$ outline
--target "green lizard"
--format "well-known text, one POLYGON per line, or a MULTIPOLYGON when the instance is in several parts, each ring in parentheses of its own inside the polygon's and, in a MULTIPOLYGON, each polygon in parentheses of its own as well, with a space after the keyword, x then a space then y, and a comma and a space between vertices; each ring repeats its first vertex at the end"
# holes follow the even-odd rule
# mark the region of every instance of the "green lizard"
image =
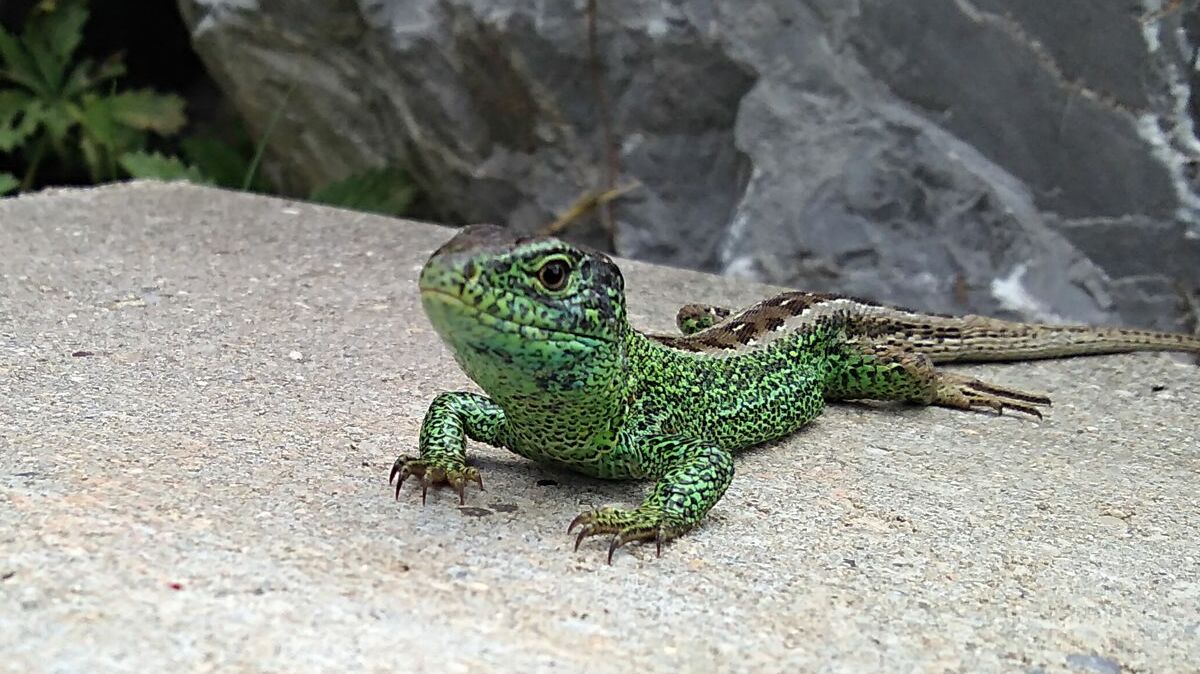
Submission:
POLYGON ((936 369, 934 363, 953 361, 1019 360, 1143 350, 1172 350, 1200 353, 1200 339, 1191 336, 1126 329, 1035 325, 975 316, 957 317, 918 313, 831 294, 788 292, 738 312, 690 304, 677 317, 683 336, 651 335, 634 330, 627 321, 622 273, 609 257, 551 238, 515 238, 497 226, 479 225, 465 228, 432 255, 419 276, 424 311, 466 374, 488 394, 449 391, 434 398, 421 427, 418 457, 398 457, 391 471, 398 495, 407 476, 418 476, 424 499, 430 486, 446 484, 456 489, 462 504, 467 483, 483 484, 479 472, 465 461, 465 438, 505 448, 527 458, 603 478, 656 480, 650 493, 637 508, 607 507, 580 514, 567 529, 581 528, 574 547, 591 535, 612 534, 608 556, 628 542, 655 540, 657 547, 697 525, 725 492, 735 474, 732 452, 792 433, 818 416, 827 400, 871 399, 970 409, 1011 410, 1038 416, 1048 398, 936 369))

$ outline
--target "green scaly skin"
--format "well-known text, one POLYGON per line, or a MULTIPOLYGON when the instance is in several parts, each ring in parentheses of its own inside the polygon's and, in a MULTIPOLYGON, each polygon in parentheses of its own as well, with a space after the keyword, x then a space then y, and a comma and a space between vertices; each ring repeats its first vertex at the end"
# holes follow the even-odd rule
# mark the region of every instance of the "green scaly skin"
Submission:
MULTIPOLYGON (((423 501, 428 487, 445 483, 457 491, 462 503, 468 482, 482 483, 478 471, 466 464, 466 438, 505 448, 532 460, 603 478, 656 480, 645 500, 635 509, 608 507, 581 514, 568 528, 582 527, 575 546, 591 535, 612 534, 608 557, 625 542, 654 540, 658 546, 697 525, 726 491, 735 473, 732 452, 792 433, 819 415, 827 399, 877 399, 971 408, 1013 409, 1038 415, 1033 405, 1049 404, 1045 398, 935 371, 928 357, 855 338, 855 323, 841 313, 795 329, 761 347, 730 353, 697 352, 673 346, 669 337, 650 337, 631 328, 626 319, 623 276, 609 257, 549 238, 514 239, 500 228, 482 225, 463 229, 432 256, 420 274, 421 299, 429 319, 464 371, 487 395, 463 392, 441 393, 430 406, 420 433, 420 457, 400 457, 393 466, 397 497, 404 479, 415 474, 421 482, 423 501)), ((702 308, 679 315, 685 332, 701 332, 729 316, 726 310, 702 308)))

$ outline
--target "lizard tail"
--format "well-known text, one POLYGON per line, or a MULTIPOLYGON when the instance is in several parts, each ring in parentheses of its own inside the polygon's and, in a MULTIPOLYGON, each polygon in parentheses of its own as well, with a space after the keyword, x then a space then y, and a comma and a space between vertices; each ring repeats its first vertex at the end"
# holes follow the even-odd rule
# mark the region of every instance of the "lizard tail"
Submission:
POLYGON ((1041 325, 1023 324, 976 316, 964 317, 959 326, 939 326, 916 338, 922 343, 917 349, 927 354, 934 362, 966 362, 1028 360, 1147 351, 1169 351, 1200 354, 1200 337, 1183 334, 1123 328, 1062 325, 1041 325))

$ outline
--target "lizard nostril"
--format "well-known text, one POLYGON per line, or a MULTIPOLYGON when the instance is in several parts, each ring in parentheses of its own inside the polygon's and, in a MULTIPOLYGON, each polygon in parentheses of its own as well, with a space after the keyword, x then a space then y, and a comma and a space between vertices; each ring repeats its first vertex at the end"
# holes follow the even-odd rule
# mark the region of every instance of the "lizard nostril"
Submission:
POLYGON ((469 261, 464 264, 463 270, 463 276, 468 280, 472 279, 476 274, 476 265, 474 261, 469 261))

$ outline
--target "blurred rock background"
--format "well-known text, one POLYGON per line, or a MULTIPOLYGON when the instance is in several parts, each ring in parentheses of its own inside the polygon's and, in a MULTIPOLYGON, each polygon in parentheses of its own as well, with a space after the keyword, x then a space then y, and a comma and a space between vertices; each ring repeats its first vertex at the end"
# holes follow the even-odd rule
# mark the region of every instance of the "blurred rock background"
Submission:
POLYGON ((1180 330, 1195 330, 1200 273, 1200 194, 1197 187, 1196 56, 1200 40, 1200 12, 1192 1, 998 0, 678 0, 673 2, 578 0, 328 0, 318 3, 241 0, 177 0, 180 23, 224 100, 264 148, 262 172, 276 191, 303 196, 369 169, 397 166, 414 185, 403 212, 446 223, 491 221, 529 232, 542 229, 584 192, 636 182, 641 187, 567 229, 565 236, 630 257, 818 290, 834 290, 935 311, 984 313, 1054 321, 1118 322, 1180 330))

